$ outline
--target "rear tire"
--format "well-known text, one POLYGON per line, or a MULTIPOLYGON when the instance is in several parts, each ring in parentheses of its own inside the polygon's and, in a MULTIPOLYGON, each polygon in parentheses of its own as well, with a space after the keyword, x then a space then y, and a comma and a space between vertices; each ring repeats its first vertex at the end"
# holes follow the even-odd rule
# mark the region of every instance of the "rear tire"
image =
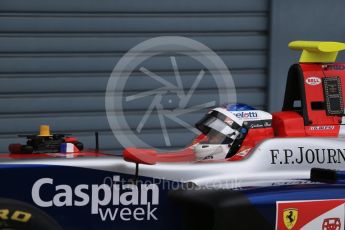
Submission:
POLYGON ((33 147, 28 145, 22 145, 21 148, 21 153, 24 153, 29 154, 33 153, 33 147))
POLYGON ((2 198, 0 198, 0 230, 17 229, 34 230, 58 230, 62 229, 54 219, 44 212, 36 208, 29 204, 20 201, 2 198))
POLYGON ((21 151, 22 145, 20 144, 10 144, 8 147, 9 152, 13 154, 19 153, 17 154, 21 153, 21 151))

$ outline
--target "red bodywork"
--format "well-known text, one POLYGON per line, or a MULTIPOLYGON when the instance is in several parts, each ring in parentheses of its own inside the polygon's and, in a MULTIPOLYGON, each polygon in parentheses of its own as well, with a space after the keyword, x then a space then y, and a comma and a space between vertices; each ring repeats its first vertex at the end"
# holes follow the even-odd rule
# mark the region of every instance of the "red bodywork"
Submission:
POLYGON ((64 139, 66 143, 71 143, 79 141, 76 139, 78 138, 72 137, 65 137, 64 139))
MULTIPOLYGON (((331 137, 338 137, 342 121, 342 116, 334 115, 328 115, 325 108, 313 108, 313 103, 325 103, 325 96, 322 82, 325 77, 339 77, 341 81, 341 88, 345 90, 345 73, 344 71, 345 63, 336 63, 334 64, 300 64, 300 67, 303 73, 303 88, 304 94, 301 95, 301 99, 305 101, 304 105, 302 105, 301 112, 291 111, 286 111, 273 113, 273 128, 277 137, 303 137, 308 136, 331 137), (316 79, 320 79, 319 83, 316 79)), ((296 90, 300 90, 298 82, 296 78, 296 90)), ((344 99, 344 94, 342 92, 343 97, 344 99)))
POLYGON ((146 149, 130 148, 126 148, 123 152, 123 157, 126 161, 133 162, 141 164, 146 164, 153 165, 157 163, 158 162, 182 162, 195 161, 195 155, 194 151, 190 148, 187 148, 181 151, 175 152, 169 152, 165 153, 161 152, 158 153, 156 150, 146 149))

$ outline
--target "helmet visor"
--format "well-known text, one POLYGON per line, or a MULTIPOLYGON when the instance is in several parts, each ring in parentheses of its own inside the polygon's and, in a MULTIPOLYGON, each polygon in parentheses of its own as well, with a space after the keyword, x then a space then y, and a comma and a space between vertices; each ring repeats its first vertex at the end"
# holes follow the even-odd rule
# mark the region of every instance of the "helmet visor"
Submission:
POLYGON ((218 132, 226 136, 227 136, 235 132, 236 131, 229 126, 229 125, 224 122, 220 120, 215 117, 211 117, 205 121, 204 124, 205 126, 218 132))
POLYGON ((228 144, 232 143, 238 134, 239 133, 237 129, 239 126, 238 124, 234 122, 231 118, 224 116, 223 114, 212 111, 212 112, 208 114, 196 124, 196 128, 199 130, 208 137, 209 141, 214 144, 228 144))

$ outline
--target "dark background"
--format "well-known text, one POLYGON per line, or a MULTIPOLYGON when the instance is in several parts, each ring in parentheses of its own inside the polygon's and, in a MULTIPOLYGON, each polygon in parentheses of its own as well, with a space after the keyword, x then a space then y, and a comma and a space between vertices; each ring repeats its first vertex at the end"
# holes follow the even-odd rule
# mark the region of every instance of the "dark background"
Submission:
MULTIPOLYGON (((89 148, 94 145, 92 132, 96 130, 101 132, 101 149, 120 151, 122 147, 111 133, 105 114, 104 97, 107 81, 114 66, 124 53, 140 42, 153 37, 167 35, 185 36, 200 41, 215 51, 224 61, 232 73, 237 91, 237 100, 271 112, 280 110, 285 87, 287 71, 290 65, 298 60, 299 52, 288 50, 287 43, 293 40, 322 40, 345 41, 345 2, 340 0, 327 1, 317 0, 217 0, 213 1, 205 0, 96 0, 1 0, 0 5, 0 151, 5 152, 9 143, 23 141, 17 138, 15 134, 36 133, 40 124, 50 124, 54 131, 75 133, 89 148)), ((162 148, 166 147, 164 143, 158 118, 154 115, 151 121, 139 136, 153 146, 162 148)), ((179 147, 186 145, 194 136, 174 122, 168 122, 167 127, 174 146, 179 147)), ((132 103, 125 111, 132 130, 146 111, 146 103, 132 103)), ((150 89, 146 76, 137 71, 130 79, 136 84, 129 84, 126 93, 139 93, 150 89)), ((169 81, 173 79, 173 72, 170 66, 164 62, 164 57, 159 57, 148 66, 150 70, 164 77, 169 81)), ((188 79, 194 79, 198 72, 196 66, 178 60, 182 77, 188 79)), ((204 83, 199 97, 217 94, 217 87, 204 83)), ((192 124, 200 118, 204 111, 199 111, 185 117, 186 122, 192 124)), ((344 60, 344 55, 340 54, 338 60, 344 60)), ((189 80, 186 87, 194 81, 189 80)))

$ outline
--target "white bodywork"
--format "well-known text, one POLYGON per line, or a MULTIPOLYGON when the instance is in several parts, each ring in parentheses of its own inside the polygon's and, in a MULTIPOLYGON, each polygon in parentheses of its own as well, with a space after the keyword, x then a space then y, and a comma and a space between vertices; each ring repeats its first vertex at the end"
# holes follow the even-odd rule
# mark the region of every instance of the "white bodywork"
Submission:
MULTIPOLYGON (((320 168, 341 170, 345 170, 345 139, 339 138, 273 138, 265 141, 260 144, 253 150, 248 158, 241 161, 211 163, 207 162, 165 163, 161 163, 154 165, 139 165, 139 176, 182 182, 192 182, 200 186, 223 187, 229 187, 233 188, 251 186, 273 184, 278 181, 286 181, 298 179, 309 179, 311 168, 320 168)), ((89 158, 63 159, 56 158, 50 159, 11 160, 2 162, 4 164, 31 164, 60 165, 90 168, 134 175, 135 171, 135 163, 126 162, 120 157, 110 157, 89 158)))

